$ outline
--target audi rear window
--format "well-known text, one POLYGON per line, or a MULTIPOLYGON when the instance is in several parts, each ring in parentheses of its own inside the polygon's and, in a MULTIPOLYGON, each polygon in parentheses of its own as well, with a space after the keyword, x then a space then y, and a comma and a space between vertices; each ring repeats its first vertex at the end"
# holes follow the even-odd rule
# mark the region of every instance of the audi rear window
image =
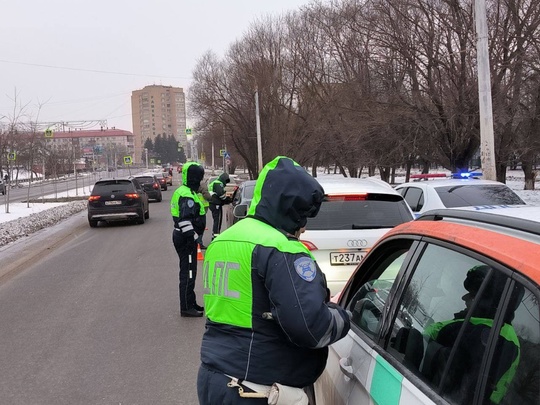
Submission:
POLYGON ((525 204, 523 200, 508 187, 504 185, 456 185, 458 186, 437 187, 436 190, 444 205, 448 208, 470 206, 493 205, 514 205, 525 204))
POLYGON ((111 180, 109 181, 102 181, 95 184, 91 194, 95 194, 94 195, 106 193, 130 192, 134 192, 135 189, 131 181, 127 180, 111 180))
POLYGON ((363 200, 332 200, 327 197, 323 201, 318 215, 314 218, 308 218, 307 229, 312 230, 336 230, 359 229, 368 229, 391 228, 413 219, 408 207, 402 197, 398 195, 370 194, 363 200))

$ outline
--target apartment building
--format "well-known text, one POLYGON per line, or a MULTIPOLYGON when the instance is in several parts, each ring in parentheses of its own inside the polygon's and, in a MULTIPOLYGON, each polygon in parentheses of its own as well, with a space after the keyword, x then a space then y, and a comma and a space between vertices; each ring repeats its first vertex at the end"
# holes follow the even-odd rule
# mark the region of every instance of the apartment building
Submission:
POLYGON ((166 136, 173 135, 182 146, 186 147, 187 141, 185 132, 186 126, 186 114, 185 95, 183 89, 177 87, 157 85, 149 85, 140 90, 133 91, 131 97, 133 130, 135 146, 135 150, 143 150, 146 139, 154 140, 159 135, 166 136))
MULTIPOLYGON (((46 148, 61 155, 72 156, 77 160, 94 162, 93 164, 96 168, 100 167, 115 166, 122 163, 123 156, 127 155, 135 157, 137 153, 134 146, 134 135, 129 131, 117 129, 113 127, 94 130, 56 131, 49 137, 45 134, 43 138, 46 148)), ((138 153, 140 161, 142 153, 138 153)))

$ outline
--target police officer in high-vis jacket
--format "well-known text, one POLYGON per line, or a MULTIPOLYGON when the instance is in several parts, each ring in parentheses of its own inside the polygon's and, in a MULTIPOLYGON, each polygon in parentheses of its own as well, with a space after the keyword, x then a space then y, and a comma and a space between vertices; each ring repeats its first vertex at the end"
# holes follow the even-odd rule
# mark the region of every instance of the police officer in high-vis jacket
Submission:
POLYGON ((315 217, 325 194, 320 184, 292 159, 278 156, 264 167, 257 180, 248 216, 223 232, 209 245, 203 266, 203 291, 207 321, 201 349, 201 365, 198 376, 198 395, 200 404, 264 404, 269 399, 240 396, 255 390, 262 396, 273 383, 281 384, 296 392, 314 383, 325 367, 328 353, 327 346, 345 336, 350 326, 349 316, 345 310, 329 302, 325 277, 308 250, 297 238, 306 226, 308 217, 315 217), (262 385, 256 390, 254 384, 262 385))
POLYGON ((203 317, 203 307, 197 304, 194 289, 197 272, 197 243, 198 235, 204 231, 205 223, 205 209, 197 194, 201 182, 204 176, 204 168, 196 162, 188 162, 183 165, 182 174, 182 185, 176 189, 171 198, 171 213, 174 224, 174 228, 172 237, 173 243, 179 257, 179 285, 180 307, 181 316, 190 317, 203 317))
POLYGON ((227 173, 223 173, 208 185, 208 190, 211 196, 209 203, 209 207, 212 214, 213 221, 212 238, 213 239, 219 235, 222 227, 222 221, 223 205, 231 203, 231 198, 227 196, 225 187, 230 181, 230 177, 227 173))

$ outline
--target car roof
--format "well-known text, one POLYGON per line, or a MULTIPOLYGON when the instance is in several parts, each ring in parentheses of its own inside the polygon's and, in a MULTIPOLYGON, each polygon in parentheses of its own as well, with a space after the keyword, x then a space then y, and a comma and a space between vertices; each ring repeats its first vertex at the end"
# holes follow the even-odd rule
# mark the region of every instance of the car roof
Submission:
POLYGON ((537 256, 540 245, 540 228, 537 221, 527 220, 520 218, 504 217, 491 213, 457 209, 441 209, 427 212, 415 220, 400 225, 391 230, 386 234, 384 238, 398 236, 404 234, 413 234, 448 241, 455 245, 460 245, 468 249, 476 251, 510 267, 526 275, 540 285, 540 261, 537 256))
POLYGON ((399 194, 388 184, 379 179, 373 178, 361 178, 339 177, 317 177, 316 179, 322 186, 326 194, 345 194, 366 193, 389 194, 395 195, 399 194))
POLYGON ((463 185, 500 185, 507 186, 506 184, 499 182, 495 181, 478 179, 474 178, 464 179, 458 179, 449 178, 445 179, 437 179, 417 181, 413 181, 397 185, 396 188, 401 188, 405 186, 422 186, 435 188, 442 187, 454 186, 463 185))
MULTIPOLYGON (((472 211, 475 212, 480 212, 488 214, 513 218, 522 219, 538 223, 538 229, 540 233, 540 206, 524 205, 488 205, 486 206, 473 206, 449 208, 449 209, 457 211, 468 212, 472 211)), ((429 214, 429 211, 423 215, 429 214)))
POLYGON ((100 179, 95 182, 95 184, 102 183, 119 181, 124 182, 130 182, 133 180, 129 177, 119 177, 117 178, 106 178, 100 179))

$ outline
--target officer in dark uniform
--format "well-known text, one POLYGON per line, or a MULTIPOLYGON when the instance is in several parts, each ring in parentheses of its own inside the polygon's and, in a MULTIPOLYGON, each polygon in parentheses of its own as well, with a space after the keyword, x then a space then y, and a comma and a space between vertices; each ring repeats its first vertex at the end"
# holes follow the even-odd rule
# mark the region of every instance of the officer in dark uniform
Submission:
POLYGON ((218 236, 220 232, 222 224, 222 209, 223 205, 231 203, 231 199, 226 194, 225 186, 230 182, 230 176, 226 173, 222 173, 219 177, 208 185, 208 190, 211 196, 209 207, 212 214, 213 222, 213 226, 212 239, 218 236))
POLYGON ((309 251, 297 238, 306 226, 308 217, 314 217, 318 212, 325 193, 320 184, 292 159, 279 156, 266 165, 259 175, 247 217, 226 230, 209 245, 203 267, 203 290, 207 320, 201 348, 201 365, 198 376, 198 395, 200 404, 266 404, 267 398, 240 397, 239 385, 245 393, 252 390, 252 383, 268 386, 278 382, 305 396, 301 388, 311 385, 321 374, 326 364, 328 353, 327 346, 345 336, 350 326, 349 315, 345 310, 328 301, 329 296, 325 278, 309 251))
POLYGON ((203 205, 200 201, 197 193, 199 189, 200 183, 204 176, 204 169, 200 164, 193 162, 188 162, 183 165, 182 174, 182 185, 176 189, 171 198, 171 213, 174 223, 174 227, 172 239, 179 258, 179 285, 180 307, 181 317, 203 317, 203 307, 197 304, 194 289, 197 272, 197 243, 198 235, 204 231, 206 213, 203 205))

